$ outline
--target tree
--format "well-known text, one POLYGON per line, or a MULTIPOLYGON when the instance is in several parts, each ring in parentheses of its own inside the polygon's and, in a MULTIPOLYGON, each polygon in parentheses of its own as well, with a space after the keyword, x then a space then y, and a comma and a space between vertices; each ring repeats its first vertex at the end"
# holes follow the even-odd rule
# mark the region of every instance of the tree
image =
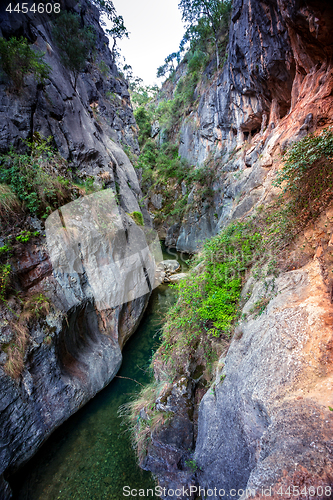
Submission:
MULTIPOLYGON (((122 16, 118 16, 115 8, 111 0, 92 0, 93 4, 98 7, 101 13, 105 15, 107 19, 112 25, 111 29, 106 29, 106 33, 110 35, 113 40, 112 53, 114 59, 116 55, 116 46, 117 40, 120 40, 124 38, 129 38, 129 33, 127 29, 124 24, 124 20, 122 16)), ((101 22, 102 26, 106 27, 107 23, 102 19, 101 22)))
POLYGON ((25 76, 31 72, 39 83, 43 83, 45 78, 47 78, 51 68, 43 60, 44 53, 38 51, 34 51, 30 46, 27 39, 23 37, 19 38, 13 37, 8 40, 0 37, 0 64, 2 69, 13 83, 14 89, 18 92, 22 89, 25 76))
POLYGON ((216 58, 216 64, 218 69, 220 63, 218 45, 218 36, 222 21, 226 19, 226 14, 230 13, 231 4, 230 0, 181 0, 178 6, 182 13, 182 19, 188 25, 187 30, 187 37, 191 39, 196 35, 200 35, 200 31, 207 31, 207 26, 212 34, 214 39, 216 58))
POLYGON ((53 36, 59 48, 62 62, 69 70, 73 72, 74 78, 74 88, 76 88, 78 74, 84 70, 89 53, 93 50, 96 36, 91 27, 80 27, 81 23, 81 19, 79 15, 64 11, 56 19, 55 25, 53 29, 53 36))
POLYGON ((113 41, 113 45, 111 50, 113 55, 113 57, 115 57, 115 53, 117 40, 120 40, 124 38, 129 38, 129 33, 126 28, 124 24, 124 21, 122 16, 116 16, 113 20, 113 26, 111 29, 107 29, 106 32, 112 37, 113 41))
POLYGON ((157 78, 160 78, 167 75, 169 72, 169 76, 171 74, 175 71, 175 65, 174 63, 176 59, 178 65, 180 61, 180 52, 174 52, 166 57, 165 60, 165 64, 159 67, 157 71, 157 78))

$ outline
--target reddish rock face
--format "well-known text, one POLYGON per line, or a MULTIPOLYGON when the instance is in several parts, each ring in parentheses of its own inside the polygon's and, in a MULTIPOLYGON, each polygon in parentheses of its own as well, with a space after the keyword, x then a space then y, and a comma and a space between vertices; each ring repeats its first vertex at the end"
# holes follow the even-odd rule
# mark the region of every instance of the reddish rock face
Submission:
POLYGON ((46 250, 42 247, 31 244, 26 244, 21 246, 18 252, 21 258, 17 262, 16 272, 19 278, 22 287, 25 291, 39 283, 44 279, 52 274, 52 265, 46 250))

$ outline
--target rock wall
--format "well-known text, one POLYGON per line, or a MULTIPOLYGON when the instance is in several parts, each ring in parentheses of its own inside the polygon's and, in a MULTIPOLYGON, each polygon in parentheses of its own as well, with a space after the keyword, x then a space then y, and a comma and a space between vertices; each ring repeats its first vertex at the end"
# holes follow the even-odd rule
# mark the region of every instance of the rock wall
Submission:
MULTIPOLYGON (((29 459, 52 432, 56 428, 110 382, 117 372, 122 360, 121 347, 134 331, 139 323, 148 301, 149 293, 130 302, 116 307, 100 310, 96 307, 95 299, 85 273, 54 274, 47 254, 39 247, 31 246, 26 248, 21 257, 17 271, 26 285, 34 285, 27 289, 30 293, 43 292, 52 302, 51 310, 44 320, 39 320, 30 333, 30 339, 25 356, 24 370, 19 380, 13 380, 0 368, 1 399, 0 414, 0 440, 2 445, 0 457, 1 471, 10 482, 10 474, 29 459)), ((11 313, 2 311, 1 326, 1 343, 8 344, 13 337, 11 313)), ((115 291, 115 283, 111 274, 107 283, 103 283, 110 297, 115 291)))
MULTIPOLYGON (((200 404, 197 441, 195 456, 199 469, 197 479, 201 487, 225 490, 227 497, 232 497, 231 489, 239 490, 238 497, 248 488, 258 498, 263 497, 262 489, 271 489, 271 498, 279 498, 279 490, 285 493, 289 487, 301 490, 305 488, 333 487, 333 467, 332 444, 333 416, 329 408, 332 401, 332 306, 321 272, 320 264, 316 258, 303 268, 283 274, 275 281, 275 295, 263 315, 240 323, 237 334, 229 349, 223 369, 218 370, 213 388, 205 396, 200 404)), ((263 294, 263 285, 258 284, 253 290, 251 297, 242 312, 247 314, 263 294)), ((211 498, 223 498, 217 494, 211 498)))
MULTIPOLYGON (((72 73, 62 65, 57 46, 52 37, 52 22, 46 18, 41 24, 23 14, 12 16, 6 12, 0 20, 0 36, 25 36, 39 50, 45 53, 44 60, 52 69, 44 86, 38 85, 30 75, 20 95, 7 92, 8 85, 3 74, 0 84, 0 152, 6 152, 11 144, 18 150, 25 148, 21 138, 30 140, 36 131, 45 137, 53 136, 56 147, 64 158, 69 161, 73 173, 84 179, 91 176, 95 177, 95 183, 118 190, 122 206, 127 212, 140 211, 138 201, 142 196, 136 173, 128 158, 122 148, 122 143, 132 148, 135 153, 139 151, 137 140, 137 128, 130 101, 127 82, 119 75, 108 46, 108 40, 99 24, 99 12, 88 0, 79 4, 73 0, 67 0, 61 5, 81 15, 83 25, 91 26, 96 34, 96 51, 92 59, 88 62, 84 72, 79 75, 75 91, 72 73)), ((149 225, 151 221, 143 208, 144 215, 149 225)))
MULTIPOLYGON (((248 298, 242 313, 248 316, 237 328, 227 356, 220 360, 214 384, 199 404, 198 431, 192 467, 189 467, 188 448, 183 447, 181 432, 175 433, 169 442, 162 433, 154 435, 145 465, 157 474, 160 484, 175 488, 204 488, 206 493, 193 492, 192 498, 246 498, 251 495, 258 498, 288 498, 288 487, 295 498, 314 494, 319 498, 322 490, 330 497, 333 491, 332 418, 332 304, 329 280, 331 265, 325 267, 321 261, 322 247, 330 255, 332 230, 332 208, 307 230, 305 239, 296 243, 299 249, 309 243, 312 250, 304 263, 290 255, 285 265, 289 271, 281 274, 274 284, 274 296, 263 314, 256 317, 251 313, 255 304, 265 295, 264 285, 247 282, 242 296, 248 298)), ((216 174, 211 205, 205 208, 200 202, 193 206, 195 188, 190 195, 191 209, 183 221, 169 229, 166 242, 180 250, 195 252, 206 238, 215 234, 230 221, 248 215, 257 207, 265 207, 278 192, 271 183, 282 163, 282 155, 289 145, 310 133, 333 124, 333 83, 332 48, 333 7, 327 0, 318 5, 314 2, 273 0, 269 1, 234 0, 227 62, 223 70, 202 93, 198 110, 187 118, 182 127, 180 153, 194 164, 201 163, 211 155, 215 160, 216 174)), ((190 498, 185 494, 179 496, 170 494, 162 498, 190 498)), ((182 404, 178 404, 177 419, 183 416, 182 404)), ((192 413, 184 428, 196 420, 192 413)), ((188 380, 182 384, 188 388, 196 380, 188 380)), ((194 407, 193 395, 186 393, 194 407)))
POLYGON ((189 197, 189 211, 179 225, 169 228, 165 243, 176 246, 179 251, 196 252, 207 238, 216 234, 229 220, 242 216, 254 207, 266 200, 271 189, 270 181, 272 164, 291 142, 331 122, 330 112, 332 76, 331 58, 332 54, 332 8, 329 2, 323 2, 319 8, 315 2, 285 2, 280 0, 256 2, 249 0, 234 0, 227 53, 228 57, 221 73, 213 75, 207 73, 208 81, 197 90, 201 93, 198 109, 190 114, 184 121, 181 128, 179 154, 195 166, 211 159, 215 161, 216 175, 211 187, 214 193, 208 207, 199 200, 194 205, 195 188, 189 197))
MULTIPOLYGON (((30 458, 53 431, 58 426, 111 381, 122 363, 121 347, 135 330, 147 305, 149 293, 117 307, 98 309, 85 271, 59 274, 54 271, 41 222, 30 218, 21 222, 25 228, 34 225, 42 234, 28 243, 18 245, 11 260, 12 269, 16 277, 15 288, 26 296, 42 293, 50 299, 51 307, 45 319, 41 318, 30 328, 22 375, 15 381, 2 370, 8 358, 5 348, 13 341, 18 324, 15 300, 9 300, 8 307, 2 304, 0 315, 0 384, 1 390, 0 413, 0 499, 10 498, 10 488, 4 477, 8 480, 13 472, 30 458)), ((0 81, 0 152, 5 153, 12 144, 17 151, 23 151, 25 147, 21 139, 31 139, 36 131, 45 137, 52 136, 54 145, 68 162, 71 174, 83 179, 94 177, 95 187, 103 185, 117 193, 120 211, 128 226, 134 222, 124 214, 142 210, 146 227, 152 225, 147 211, 138 204, 142 196, 136 172, 122 148, 123 143, 138 152, 137 129, 130 101, 127 84, 119 74, 108 47, 108 41, 99 23, 99 12, 86 0, 79 2, 68 0, 61 2, 61 6, 79 14, 83 24, 92 26, 96 34, 96 52, 78 78, 75 90, 73 84, 73 75, 62 65, 58 49, 52 37, 52 23, 47 20, 39 22, 30 15, 2 13, 0 20, 0 37, 24 36, 39 50, 45 53, 44 60, 52 69, 44 85, 38 85, 31 76, 27 76, 21 94, 10 92, 4 74, 0 81)), ((105 295, 113 296, 115 283, 111 276, 104 275, 105 295)))

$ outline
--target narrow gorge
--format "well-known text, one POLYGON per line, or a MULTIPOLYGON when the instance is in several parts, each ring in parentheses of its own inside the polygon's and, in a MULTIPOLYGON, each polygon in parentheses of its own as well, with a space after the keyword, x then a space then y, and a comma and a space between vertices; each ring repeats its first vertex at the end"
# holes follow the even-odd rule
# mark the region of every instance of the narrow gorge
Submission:
MULTIPOLYGON (((157 292, 177 293, 177 301, 160 310, 159 336, 145 362, 145 378, 139 378, 135 348, 125 365, 131 393, 122 403, 118 417, 129 430, 140 468, 152 474, 140 484, 140 473, 129 459, 132 475, 138 474, 137 483, 121 494, 112 492, 112 480, 89 493, 91 498, 152 497, 147 488, 156 483, 153 497, 171 500, 245 498, 333 499, 333 6, 330 0, 260 0, 207 1, 212 17, 200 10, 196 20, 190 19, 189 9, 205 4, 205 0, 182 0, 179 5, 188 27, 179 53, 171 55, 159 72, 166 77, 160 89, 140 85, 117 64, 114 46, 111 51, 100 11, 112 18, 117 28, 110 36, 122 38, 123 28, 111 2, 63 0, 49 13, 11 12, 0 6, 0 385, 0 500, 16 499, 20 475, 52 433, 105 388, 110 391, 121 366, 123 348, 139 336, 157 292), (163 241, 170 256, 186 261, 180 276, 169 277, 177 268, 164 260, 158 240, 163 241), (178 280, 176 285, 159 284, 178 280)), ((46 500, 56 497, 56 488, 47 492, 46 500)), ((89 498, 80 490, 75 498, 89 498)))

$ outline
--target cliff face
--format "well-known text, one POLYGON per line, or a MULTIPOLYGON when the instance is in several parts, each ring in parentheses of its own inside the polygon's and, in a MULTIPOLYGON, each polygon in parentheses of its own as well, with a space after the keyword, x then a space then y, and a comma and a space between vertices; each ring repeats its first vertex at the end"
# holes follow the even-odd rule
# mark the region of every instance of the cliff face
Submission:
POLYGON ((44 60, 52 69, 44 86, 37 85, 31 76, 27 79, 21 95, 15 96, 5 90, 9 86, 2 80, 1 85, 1 109, 0 150, 5 153, 11 144, 17 149, 22 149, 23 145, 21 139, 31 139, 36 130, 44 137, 52 136, 56 147, 64 158, 69 161, 72 169, 83 179, 93 175, 96 183, 115 188, 116 181, 119 187, 121 203, 124 209, 128 212, 139 210, 138 200, 141 196, 138 180, 133 168, 121 147, 121 143, 132 147, 134 151, 138 152, 137 129, 131 106, 127 85, 117 70, 108 47, 108 41, 99 24, 99 14, 97 9, 87 1, 78 6, 76 1, 68 1, 64 6, 80 14, 84 25, 93 27, 96 36, 94 60, 88 61, 85 71, 78 78, 76 91, 73 85, 74 81, 73 74, 62 65, 58 48, 52 37, 52 22, 47 19, 42 23, 27 21, 27 17, 23 14, 10 17, 9 13, 0 20, 0 28, 4 37, 24 36, 41 51, 45 53, 44 60))
MULTIPOLYGON (((301 490, 311 486, 315 488, 332 486, 333 476, 332 439, 333 419, 329 406, 332 400, 332 333, 331 329, 332 307, 320 269, 320 263, 316 259, 305 267, 282 275, 276 282, 276 295, 260 318, 242 322, 238 327, 239 339, 233 341, 227 355, 224 368, 217 371, 214 388, 207 393, 200 404, 197 441, 195 456, 200 469, 197 475, 198 483, 205 488, 217 487, 229 493, 232 489, 241 490, 251 490, 252 496, 263 497, 263 489, 269 489, 271 498, 276 498, 289 487, 301 490)), ((243 310, 243 314, 251 310, 262 291, 257 285, 243 310)), ((331 211, 322 219, 327 223, 331 211)))
POLYGON ((181 127, 179 154, 195 166, 213 158, 217 166, 215 180, 211 186, 214 192, 210 208, 199 202, 193 205, 195 197, 195 187, 189 195, 189 211, 180 224, 169 229, 166 243, 177 246, 178 250, 193 252, 197 250, 205 239, 215 234, 231 219, 241 216, 266 199, 268 182, 274 156, 284 150, 293 141, 330 122, 331 65, 332 41, 330 31, 332 24, 332 13, 329 2, 325 2, 318 8, 314 2, 284 2, 280 1, 252 2, 237 0, 233 5, 227 52, 228 58, 221 73, 207 76, 212 80, 202 88, 198 108, 185 119, 181 127))
MULTIPOLYGON (((329 255, 332 247, 332 208, 311 224, 293 247, 279 279, 271 278, 264 283, 247 282, 243 291, 244 306, 240 323, 226 357, 220 359, 214 384, 199 404, 198 430, 192 467, 189 467, 188 443, 184 444, 181 429, 189 428, 193 438, 193 408, 186 413, 179 402, 175 423, 182 417, 184 421, 171 440, 163 433, 153 435, 144 466, 156 473, 162 486, 176 488, 203 487, 210 498, 246 498, 246 488, 253 496, 278 498, 290 488, 299 499, 298 491, 327 486, 330 495, 333 481, 332 432, 332 307, 330 278, 331 266, 324 263, 323 256, 329 255), (269 297, 267 310, 258 317, 251 316, 256 305, 265 295, 270 282, 274 283, 274 298, 269 297), (299 249, 309 245, 307 257, 299 258, 299 249)), ((274 0, 270 1, 234 0, 227 61, 223 70, 202 93, 197 111, 192 112, 182 125, 180 154, 194 164, 201 163, 211 155, 216 164, 216 177, 211 187, 214 192, 211 206, 207 208, 199 202, 193 208, 194 188, 189 212, 181 222, 168 230, 167 243, 177 246, 178 250, 196 251, 207 237, 214 235, 230 221, 250 214, 261 205, 263 211, 278 191, 271 183, 282 164, 281 156, 292 143, 323 127, 332 125, 333 77, 332 57, 333 41, 332 35, 333 11, 331 3, 274 0)), ((184 383, 183 395, 196 407, 190 388, 196 381, 193 373, 184 383)), ((171 395, 167 406, 172 409, 173 400, 171 395)))
MULTIPOLYGON (((10 498, 10 488, 4 479, 30 458, 53 430, 110 382, 121 365, 121 347, 137 327, 148 301, 149 290, 121 303, 99 306, 86 268, 89 264, 81 253, 82 267, 62 272, 54 269, 50 256, 56 250, 56 242, 46 242, 43 226, 37 218, 22 218, 20 228, 37 228, 41 234, 27 243, 16 244, 10 263, 15 276, 15 288, 25 297, 35 297, 42 293, 50 303, 47 314, 32 322, 28 334, 20 328, 18 303, 12 298, 7 304, 1 304, 0 329, 0 381, 1 391, 0 414, 0 498, 10 498), (21 376, 16 379, 11 378, 3 368, 10 362, 8 348, 19 339, 20 333, 26 343, 21 376)), ((25 147, 21 139, 31 140, 35 132, 45 137, 52 136, 55 146, 66 160, 73 174, 83 180, 93 177, 95 185, 111 188, 117 193, 118 209, 126 236, 134 223, 126 213, 142 210, 146 226, 151 226, 149 214, 138 205, 142 195, 136 173, 120 144, 125 144, 138 152, 136 123, 132 112, 127 85, 118 72, 108 47, 108 42, 99 23, 99 12, 88 2, 77 2, 69 0, 61 3, 62 9, 70 8, 79 14, 83 25, 92 26, 96 34, 96 48, 94 59, 89 61, 84 72, 79 75, 75 90, 71 73, 62 65, 58 49, 52 37, 52 22, 38 22, 26 15, 4 13, 0 20, 0 34, 5 37, 24 36, 40 50, 45 53, 44 60, 52 69, 44 85, 37 85, 32 76, 27 76, 21 94, 10 92, 3 74, 0 84, 0 151, 5 154, 12 144, 16 150, 23 151, 25 147)), ((98 262, 108 262, 112 253, 105 243, 95 239, 82 252, 98 262)), ((118 293, 117 282, 111 272, 105 271, 102 276, 104 296, 113 297, 118 293)), ((131 287, 135 290, 146 277, 133 273, 131 287)), ((65 224, 75 224, 80 235, 84 230, 73 215, 65 224)), ((148 245, 142 230, 137 228, 144 243, 142 249, 148 245)), ((151 255, 147 249, 146 259, 153 264, 151 255)), ((63 228, 54 228, 54 234, 63 228)))

